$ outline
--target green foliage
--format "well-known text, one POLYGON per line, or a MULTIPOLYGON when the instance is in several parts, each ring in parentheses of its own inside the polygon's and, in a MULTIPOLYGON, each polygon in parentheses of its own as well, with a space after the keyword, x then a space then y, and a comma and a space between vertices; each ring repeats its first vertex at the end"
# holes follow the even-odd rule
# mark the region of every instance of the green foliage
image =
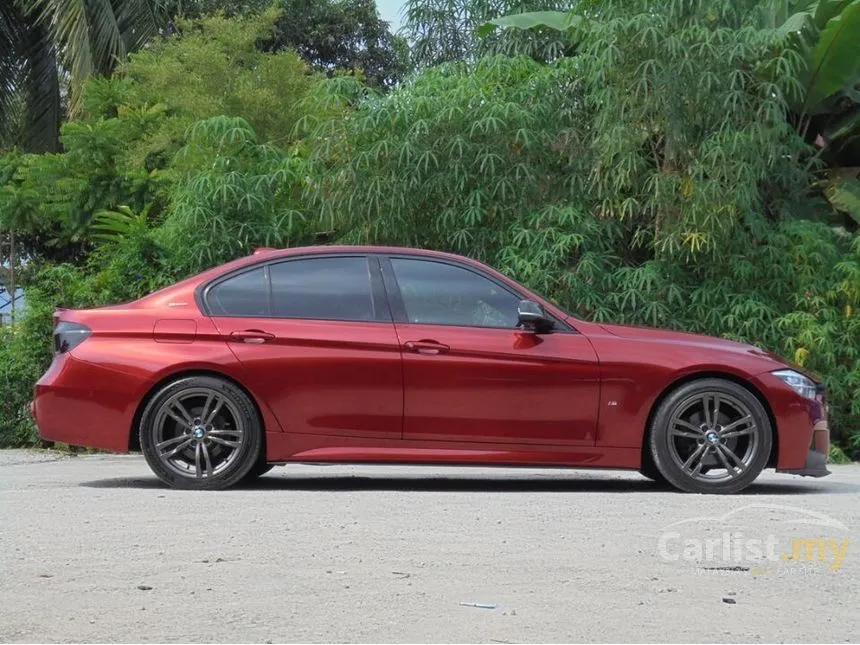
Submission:
POLYGON ((831 181, 826 191, 826 193, 832 205, 837 209, 848 214, 860 225, 860 179, 848 177, 831 181))
POLYGON ((618 17, 614 20, 593 20, 581 29, 580 64, 584 100, 593 134, 588 144, 579 190, 594 190, 600 214, 632 221, 638 242, 654 245, 660 252, 691 255, 715 252, 746 216, 774 221, 806 206, 806 173, 796 160, 810 151, 786 120, 786 96, 803 68, 790 49, 773 56, 778 40, 768 31, 737 28, 751 20, 749 3, 738 2, 701 5, 673 0, 661 12, 646 12, 647 2, 604 3, 604 10, 618 17), (782 71, 773 81, 763 71, 772 66, 782 71))
POLYGON ((266 53, 257 47, 258 42, 274 38, 281 11, 270 9, 261 14, 229 19, 218 15, 205 17, 196 21, 178 21, 181 34, 153 42, 145 50, 133 55, 121 69, 119 85, 101 89, 91 104, 90 114, 146 117, 149 110, 164 114, 164 118, 145 136, 149 145, 133 152, 132 162, 139 164, 147 158, 167 157, 181 145, 185 132, 195 121, 222 115, 242 117, 250 123, 262 140, 287 143, 296 122, 303 114, 298 106, 303 95, 316 81, 301 58, 293 52, 266 53))
POLYGON ((0 71, 4 79, 0 87, 0 151, 19 146, 30 151, 55 151, 59 145, 58 134, 62 109, 56 49, 51 40, 48 27, 40 24, 17 2, 6 1, 0 7, 0 71))
MULTIPOLYGON (((796 93, 790 95, 798 132, 819 149, 817 156, 831 168, 860 165, 860 36, 860 0, 805 0, 798 2, 779 4, 771 19, 784 45, 801 56, 805 64, 796 93)), ((822 182, 823 192, 835 210, 845 214, 845 226, 852 230, 857 230, 856 221, 860 214, 850 200, 852 188, 841 185, 840 172, 830 172, 827 180, 822 182)))
POLYGON ((373 240, 451 249, 489 259, 506 227, 529 213, 530 206, 546 199, 565 194, 560 159, 547 152, 568 122, 559 114, 565 97, 556 89, 565 77, 562 62, 546 68, 529 59, 497 57, 481 60, 472 70, 458 64, 429 69, 411 83, 383 97, 374 97, 362 103, 351 119, 322 122, 317 133, 312 161, 322 180, 308 186, 308 199, 318 207, 327 227, 351 231, 351 241, 373 240))
POLYGON ((146 170, 124 167, 122 161, 126 153, 129 140, 137 137, 138 125, 129 120, 112 119, 70 122, 64 128, 65 154, 23 155, 12 153, 0 157, 0 172, 7 178, 0 192, 0 226, 13 226, 24 234, 22 249, 23 255, 62 260, 78 258, 84 249, 87 230, 94 212, 124 204, 139 208, 152 199, 155 186, 146 170))
MULTIPOLYGON (((829 386, 836 459, 860 456, 860 235, 851 226, 835 227, 825 197, 842 213, 853 213, 857 202, 855 148, 854 84, 851 78, 804 117, 797 104, 810 88, 810 56, 855 0, 810 2, 593 0, 576 3, 567 34, 548 28, 556 13, 494 20, 508 14, 570 10, 568 3, 468 0, 413 0, 406 6, 418 72, 385 93, 359 74, 315 74, 297 54, 278 50, 285 18, 275 8, 259 14, 256 0, 232 7, 233 16, 199 17, 221 0, 202 0, 171 9, 198 19, 179 21, 176 33, 147 45, 110 78, 91 79, 84 92, 82 118, 64 125, 62 154, 0 156, 0 225, 21 231, 30 314, 17 328, 0 330, 0 441, 10 444, 34 441, 26 410, 34 381, 50 359, 47 343, 53 306, 91 306, 132 299, 189 274, 249 252, 256 246, 288 246, 328 240, 411 245, 460 252, 491 263, 585 319, 676 328, 737 339, 767 348, 819 374, 829 386), (474 28, 491 21, 509 27, 541 22, 539 29, 494 29, 478 38, 474 28)), ((321 68, 372 66, 348 62, 366 53, 345 30, 344 41, 313 63, 321 68)), ((307 9, 344 18, 333 34, 351 25, 350 3, 331 2, 307 9)), ((310 50, 331 25, 293 25, 310 50)))
POLYGON ((173 207, 159 231, 159 238, 171 257, 171 266, 180 274, 191 273, 247 253, 256 245, 283 246, 305 241, 305 224, 297 200, 304 162, 301 158, 272 145, 260 143, 248 122, 240 118, 218 117, 196 123, 189 133, 187 145, 177 154, 177 164, 186 172, 175 192, 173 207))
POLYGON ((92 304, 93 300, 81 272, 73 267, 59 265, 47 268, 40 275, 40 280, 28 288, 28 312, 20 323, 14 326, 0 326, 0 422, 0 447, 32 446, 39 444, 33 421, 29 412, 29 404, 32 399, 34 384, 49 366, 51 359, 51 344, 52 316, 55 304, 70 303, 92 304))
POLYGON ((245 0, 239 3, 232 0, 163 0, 164 11, 171 16, 188 19, 198 19, 204 16, 220 12, 229 17, 243 16, 260 12, 271 4, 271 0, 245 0))
MULTIPOLYGON (((747 25, 745 43, 760 45, 753 58, 762 63, 749 71, 761 81, 766 91, 772 86, 778 89, 777 103, 786 102, 786 111, 794 109, 795 115, 786 115, 801 137, 820 148, 810 165, 824 161, 833 166, 843 164, 854 165, 860 157, 860 57, 860 0, 797 0, 793 2, 776 2, 742 3, 721 14, 718 7, 699 12, 699 22, 692 25, 697 29, 703 26, 710 30, 697 35, 711 41, 720 42, 719 22, 724 21, 733 26, 740 14, 747 25), (779 53, 769 59, 760 46, 769 44, 779 53)), ((615 27, 622 4, 579 2, 574 12, 540 11, 513 14, 492 20, 478 28, 478 34, 492 34, 497 26, 525 30, 550 29, 578 36, 584 32, 597 38, 596 42, 611 43, 602 32, 608 24, 615 27)), ((855 215, 846 205, 844 188, 831 183, 824 183, 824 193, 835 209, 857 219, 855 215)), ((682 2, 671 5, 666 15, 677 18, 678 25, 689 25, 691 18, 696 19, 696 9, 682 2)), ((657 16, 655 11, 647 18, 644 6, 629 3, 623 6, 639 21, 624 23, 625 28, 641 29, 646 21, 657 16)), ((655 21, 656 30, 642 31, 640 35, 653 41, 656 33, 672 33, 672 26, 655 21)), ((680 44, 684 56, 693 43, 680 40, 668 43, 675 50, 680 44)), ((647 59, 642 67, 647 71, 654 71, 653 62, 647 59)), ((642 78, 639 87, 644 88, 648 81, 642 78)), ((743 70, 733 70, 733 74, 743 76, 743 70)), ((732 87, 733 91, 743 91, 743 87, 732 87)), ((727 97, 735 106, 738 99, 727 97)), ((852 230, 857 228, 847 220, 852 230)))
POLYGON ((849 80, 853 79, 860 68, 860 0, 834 2, 826 0, 820 0, 807 9, 813 16, 806 26, 811 28, 814 44, 807 50, 808 64, 805 77, 805 95, 803 101, 803 111, 813 110, 826 99, 842 89, 849 80))
POLYGON ((157 0, 97 0, 56 2, 52 0, 4 0, 0 9, 0 72, 3 76, 0 90, 0 149, 10 145, 22 145, 28 151, 57 151, 61 115, 67 106, 74 116, 79 112, 82 87, 90 75, 110 73, 127 52, 136 50, 158 31, 164 17, 157 0), (65 86, 61 88, 61 76, 65 86))
POLYGON ((419 68, 454 61, 474 61, 483 56, 496 54, 528 56, 540 61, 550 61, 570 52, 568 39, 551 30, 531 31, 492 30, 486 27, 489 22, 509 15, 527 12, 549 13, 569 8, 570 2, 561 0, 407 0, 405 6, 405 22, 403 30, 412 45, 413 64, 419 68))
POLYGON ((127 239, 147 232, 149 228, 149 222, 148 213, 150 204, 139 213, 135 213, 130 207, 123 205, 114 210, 102 210, 97 212, 93 218, 90 228, 93 232, 90 237, 97 242, 112 242, 127 239))
POLYGON ((546 28, 558 31, 566 31, 576 26, 582 21, 582 17, 568 12, 558 11, 534 11, 508 15, 493 19, 481 26, 476 31, 477 35, 483 37, 494 32, 496 27, 511 28, 525 30, 532 30, 538 28, 546 28))
POLYGON ((26 332, 21 328, 8 326, 0 326, 0 391, 3 395, 0 399, 0 447, 21 447, 35 445, 37 440, 35 426, 30 416, 28 407, 32 397, 33 385, 50 363, 50 348, 47 354, 44 350, 45 339, 50 337, 50 325, 46 329, 33 324, 36 315, 32 312, 25 318, 29 328, 26 332))
POLYGON ((408 63, 408 47, 404 39, 392 35, 386 22, 381 20, 374 0, 280 0, 278 6, 284 11, 277 24, 277 32, 272 41, 266 44, 267 49, 278 51, 285 49, 294 49, 316 70, 331 74, 344 71, 360 72, 371 86, 382 89, 395 86, 406 71, 408 63))
POLYGON ((96 214, 125 207, 142 214, 141 223, 153 223, 176 198, 176 187, 193 167, 173 166, 173 160, 185 142, 186 134, 198 120, 240 114, 264 140, 290 144, 297 121, 317 108, 303 98, 319 80, 293 52, 265 53, 255 47, 259 40, 272 35, 279 13, 271 10, 265 14, 229 20, 218 16, 181 24, 186 33, 154 44, 132 57, 117 76, 90 79, 83 98, 84 118, 63 125, 64 153, 37 155, 6 154, 0 157, 0 226, 13 226, 22 233, 22 255, 60 261, 80 259, 104 233, 92 228, 96 214))

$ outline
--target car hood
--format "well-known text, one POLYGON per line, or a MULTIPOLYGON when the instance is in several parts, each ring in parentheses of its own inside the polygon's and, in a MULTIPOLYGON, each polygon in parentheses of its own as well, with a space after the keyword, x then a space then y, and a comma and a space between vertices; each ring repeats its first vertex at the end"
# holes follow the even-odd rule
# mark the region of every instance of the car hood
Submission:
POLYGON ((755 346, 722 338, 698 334, 635 326, 607 324, 599 325, 604 331, 621 338, 684 346, 688 346, 727 352, 735 352, 751 354, 768 359, 781 366, 790 366, 785 360, 773 353, 755 346))
POLYGON ((822 375, 786 359, 771 351, 752 345, 712 336, 645 327, 609 324, 598 325, 607 333, 620 338, 680 346, 685 346, 721 352, 741 353, 754 356, 769 364, 766 369, 788 368, 805 375, 817 383, 823 383, 822 375))

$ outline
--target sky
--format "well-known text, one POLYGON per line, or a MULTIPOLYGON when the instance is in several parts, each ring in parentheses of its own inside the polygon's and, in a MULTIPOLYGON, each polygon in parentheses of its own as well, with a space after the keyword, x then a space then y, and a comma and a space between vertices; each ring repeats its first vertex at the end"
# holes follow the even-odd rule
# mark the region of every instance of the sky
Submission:
POLYGON ((400 12, 405 3, 405 0, 377 0, 377 8, 382 19, 390 23, 390 28, 392 32, 396 32, 401 25, 400 12))

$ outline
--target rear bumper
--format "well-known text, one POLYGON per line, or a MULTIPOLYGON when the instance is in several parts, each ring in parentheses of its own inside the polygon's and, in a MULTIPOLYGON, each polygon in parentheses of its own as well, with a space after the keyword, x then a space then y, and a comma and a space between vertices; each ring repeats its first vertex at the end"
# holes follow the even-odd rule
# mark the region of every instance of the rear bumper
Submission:
POLYGON ((138 379, 118 371, 93 365, 76 359, 68 353, 56 357, 47 371, 36 384, 30 409, 42 440, 126 453, 129 449, 129 435, 141 385, 138 379))

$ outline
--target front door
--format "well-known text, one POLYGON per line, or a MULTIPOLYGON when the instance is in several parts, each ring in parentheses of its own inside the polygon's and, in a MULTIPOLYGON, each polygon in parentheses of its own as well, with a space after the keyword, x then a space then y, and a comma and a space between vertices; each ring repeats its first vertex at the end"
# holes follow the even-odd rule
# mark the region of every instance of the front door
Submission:
POLYGON ((399 344, 384 296, 376 259, 361 255, 306 257, 275 261, 226 278, 208 289, 205 299, 215 325, 245 369, 247 386, 269 406, 285 431, 291 433, 400 439, 402 432, 402 370, 399 344))
POLYGON ((446 261, 412 257, 391 257, 384 265, 388 290, 395 313, 397 334, 403 351, 404 387, 404 439, 420 440, 571 445, 595 445, 600 384, 598 358, 586 337, 559 324, 559 330, 541 335, 516 329, 519 294, 473 268, 446 261))

